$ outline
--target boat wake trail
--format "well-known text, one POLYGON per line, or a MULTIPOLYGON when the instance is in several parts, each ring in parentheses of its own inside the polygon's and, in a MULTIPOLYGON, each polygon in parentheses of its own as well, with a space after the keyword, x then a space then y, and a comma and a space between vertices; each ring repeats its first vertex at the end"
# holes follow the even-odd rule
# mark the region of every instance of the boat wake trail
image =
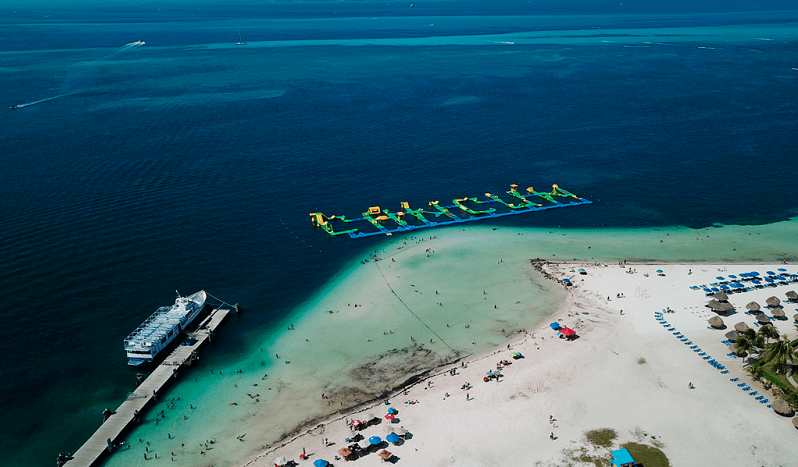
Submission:
POLYGON ((11 109, 17 109, 26 107, 38 104, 44 102, 67 96, 77 94, 77 92, 72 92, 68 93, 62 94, 59 95, 38 100, 20 104, 11 106, 11 109))
MULTIPOLYGON (((126 44, 117 50, 116 50, 109 55, 93 62, 81 62, 77 65, 81 64, 86 65, 93 65, 102 64, 114 58, 118 55, 122 53, 137 49, 146 44, 143 40, 139 40, 126 44)), ((83 92, 87 92, 89 90, 85 89, 83 90, 60 94, 59 95, 11 106, 11 110, 19 109, 49 101, 63 97, 76 94, 83 92)), ((84 66, 83 69, 92 70, 85 66, 84 66)))

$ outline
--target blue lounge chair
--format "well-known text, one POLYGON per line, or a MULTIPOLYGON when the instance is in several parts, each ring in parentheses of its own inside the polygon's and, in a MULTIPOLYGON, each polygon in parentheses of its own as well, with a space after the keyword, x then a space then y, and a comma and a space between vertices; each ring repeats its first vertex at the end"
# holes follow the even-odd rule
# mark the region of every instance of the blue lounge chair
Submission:
POLYGON ((729 372, 729 370, 725 370, 721 371, 721 374, 728 374, 729 372))
MULTIPOLYGON (((744 383, 740 383, 736 385, 739 387, 742 387, 746 385, 746 383, 742 382, 744 383)), ((740 378, 735 378, 735 380, 739 379, 740 378)))

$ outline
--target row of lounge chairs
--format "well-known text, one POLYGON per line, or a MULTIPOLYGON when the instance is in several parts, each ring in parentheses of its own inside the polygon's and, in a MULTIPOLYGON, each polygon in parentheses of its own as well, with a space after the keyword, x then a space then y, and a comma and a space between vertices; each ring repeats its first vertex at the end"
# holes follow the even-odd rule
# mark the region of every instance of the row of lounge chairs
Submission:
MULTIPOLYGON (((728 374, 729 370, 722 364, 714 359, 680 332, 679 332, 663 318, 663 314, 666 310, 662 312, 655 312, 655 319, 668 330, 670 331, 690 349, 708 363, 720 371, 721 374, 728 374)), ((767 404, 767 408, 771 408, 770 401, 764 395, 760 395, 757 391, 753 391, 748 393, 756 400, 762 404, 767 404)), ((746 392, 751 391, 752 388, 746 383, 740 383, 736 385, 746 392)), ((726 355, 736 359, 736 354, 730 353, 726 355)), ((736 383, 740 379, 736 377, 729 380, 736 383)), ((723 341, 724 344, 729 341, 723 341)))
POLYGON ((720 370, 721 374, 728 374, 729 372, 724 365, 714 359, 695 344, 692 341, 677 330, 664 319, 663 314, 668 311, 664 308, 662 312, 655 312, 655 319, 683 343, 695 353, 708 363, 717 369, 720 370))

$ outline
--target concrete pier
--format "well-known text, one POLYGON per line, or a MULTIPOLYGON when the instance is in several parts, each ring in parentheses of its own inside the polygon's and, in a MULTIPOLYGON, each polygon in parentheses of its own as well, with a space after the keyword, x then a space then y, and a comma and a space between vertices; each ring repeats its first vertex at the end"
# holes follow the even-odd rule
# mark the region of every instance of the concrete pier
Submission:
POLYGON ((195 332, 189 333, 189 337, 195 338, 196 342, 189 346, 179 346, 158 365, 155 369, 97 430, 73 455, 73 459, 64 464, 68 467, 89 467, 94 465, 105 455, 109 454, 108 439, 112 443, 117 443, 118 439, 129 426, 134 422, 136 411, 142 413, 153 402, 154 398, 172 379, 178 376, 176 369, 196 358, 198 350, 209 341, 217 327, 221 325, 231 311, 230 309, 219 308, 212 311, 195 332))

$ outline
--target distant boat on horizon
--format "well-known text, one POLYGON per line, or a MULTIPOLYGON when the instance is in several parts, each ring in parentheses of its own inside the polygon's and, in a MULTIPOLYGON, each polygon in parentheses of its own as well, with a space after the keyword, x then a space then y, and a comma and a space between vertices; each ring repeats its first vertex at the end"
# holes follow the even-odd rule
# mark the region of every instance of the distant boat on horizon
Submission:
POLYGON ((243 41, 242 38, 240 30, 240 28, 238 28, 239 37, 239 41, 235 44, 238 45, 246 45, 246 42, 243 41))

